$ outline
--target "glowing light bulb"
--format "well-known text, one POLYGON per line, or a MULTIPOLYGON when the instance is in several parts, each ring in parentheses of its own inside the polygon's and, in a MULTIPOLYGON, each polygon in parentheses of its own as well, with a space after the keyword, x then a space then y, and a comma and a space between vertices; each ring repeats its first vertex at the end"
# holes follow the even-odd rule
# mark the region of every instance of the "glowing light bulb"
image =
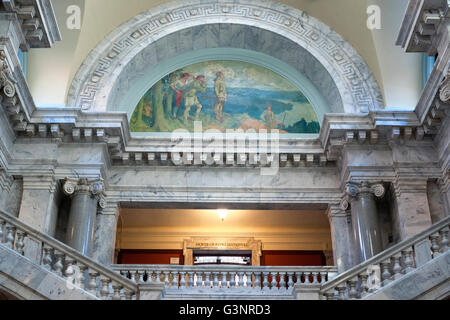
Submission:
POLYGON ((218 209, 217 212, 218 215, 221 220, 224 221, 227 216, 228 212, 228 210, 226 209, 218 209))

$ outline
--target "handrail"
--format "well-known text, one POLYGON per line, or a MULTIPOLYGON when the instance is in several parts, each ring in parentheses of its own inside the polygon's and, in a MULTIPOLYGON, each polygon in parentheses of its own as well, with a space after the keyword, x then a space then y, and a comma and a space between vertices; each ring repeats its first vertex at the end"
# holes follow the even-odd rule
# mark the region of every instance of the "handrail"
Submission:
POLYGON ((379 285, 378 289, 396 279, 418 267, 437 256, 449 250, 448 234, 450 221, 450 217, 446 217, 425 230, 389 248, 356 266, 338 275, 333 279, 324 284, 321 289, 322 294, 328 298, 336 298, 334 290, 338 290, 340 298, 344 298, 345 294, 350 294, 349 298, 355 298, 362 297, 377 290, 373 288, 366 282, 368 277, 372 274, 373 268, 380 268, 381 272, 382 281, 379 285))
POLYGON ((123 296, 127 299, 131 299, 137 292, 137 285, 133 282, 123 277, 112 270, 83 255, 74 249, 59 241, 35 229, 9 214, 0 210, 0 244, 9 248, 30 259, 34 262, 53 272, 83 289, 88 291, 104 299, 109 299, 120 300, 123 296))

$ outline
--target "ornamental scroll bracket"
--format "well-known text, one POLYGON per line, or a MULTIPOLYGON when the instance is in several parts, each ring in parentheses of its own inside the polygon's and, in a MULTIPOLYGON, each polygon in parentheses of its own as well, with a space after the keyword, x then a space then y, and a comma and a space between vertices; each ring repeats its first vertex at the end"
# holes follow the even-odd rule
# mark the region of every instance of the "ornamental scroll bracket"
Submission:
POLYGON ((8 65, 6 55, 4 51, 0 50, 0 88, 1 88, 4 95, 8 98, 12 98, 16 95, 16 90, 15 86, 16 82, 12 75, 12 73, 8 65))
POLYGON ((444 78, 441 84, 440 88, 439 97, 442 102, 447 103, 450 101, 450 65, 447 70, 446 76, 444 78))
POLYGON ((351 181, 346 184, 345 189, 345 193, 343 199, 341 200, 340 207, 343 210, 348 210, 351 204, 351 202, 357 198, 359 194, 365 194, 363 193, 373 194, 377 198, 382 198, 384 195, 386 190, 381 182, 374 182, 372 183, 364 181, 362 182, 353 182, 351 181))
POLYGON ((99 207, 103 209, 106 207, 106 200, 105 196, 103 179, 94 179, 80 178, 82 179, 65 178, 63 186, 63 191, 67 196, 72 196, 78 193, 87 194, 96 199, 99 207))

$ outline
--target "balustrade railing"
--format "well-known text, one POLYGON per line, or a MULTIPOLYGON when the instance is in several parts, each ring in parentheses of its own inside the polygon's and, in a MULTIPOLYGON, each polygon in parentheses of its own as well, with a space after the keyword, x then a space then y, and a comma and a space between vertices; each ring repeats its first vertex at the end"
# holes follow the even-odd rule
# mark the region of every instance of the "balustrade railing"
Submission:
POLYGON ((103 266, 88 258, 72 248, 62 243, 47 235, 42 233, 27 225, 10 215, 0 211, 0 245, 4 246, 31 260, 44 268, 66 280, 68 289, 77 287, 90 293, 101 299, 124 300, 130 300, 135 297, 137 290, 137 285, 131 281, 122 277, 112 270, 103 266))
POLYGON ((243 289, 255 292, 263 290, 269 290, 281 292, 285 292, 291 290, 296 284, 311 285, 319 285, 324 283, 329 280, 337 274, 337 269, 334 267, 268 267, 217 266, 213 265, 191 266, 165 265, 113 265, 112 268, 122 275, 138 284, 144 284, 155 283, 164 284, 166 289, 174 289, 178 290, 187 289, 219 289, 224 290, 243 289))
POLYGON ((352 299, 360 299, 375 292, 393 281, 398 279, 429 261, 449 251, 449 240, 448 236, 450 221, 450 217, 447 217, 426 230, 425 230, 406 240, 401 242, 353 268, 346 271, 323 285, 321 291, 322 298, 325 300, 352 299))

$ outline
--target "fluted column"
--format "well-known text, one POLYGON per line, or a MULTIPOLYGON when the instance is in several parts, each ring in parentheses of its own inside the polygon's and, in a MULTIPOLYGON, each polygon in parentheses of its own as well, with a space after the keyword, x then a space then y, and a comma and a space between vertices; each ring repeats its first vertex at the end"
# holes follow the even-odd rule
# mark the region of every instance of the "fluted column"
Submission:
POLYGON ((350 218, 345 209, 346 209, 337 204, 331 204, 326 212, 329 220, 333 250, 333 256, 334 264, 340 273, 354 266, 357 262, 357 256, 355 257, 353 234, 350 218))
POLYGON ((74 179, 66 179, 63 189, 65 194, 72 197, 71 205, 68 223, 66 239, 66 243, 83 254, 92 257, 93 255, 94 235, 96 220, 97 206, 105 207, 105 200, 103 194, 104 187, 102 180, 74 179))
POLYGON ((384 186, 380 183, 371 183, 363 182, 361 183, 351 182, 346 185, 347 200, 351 206, 352 226, 353 234, 357 256, 359 257, 359 262, 362 262, 382 251, 382 243, 380 229, 378 223, 377 210, 375 197, 382 198, 385 192, 384 186))

